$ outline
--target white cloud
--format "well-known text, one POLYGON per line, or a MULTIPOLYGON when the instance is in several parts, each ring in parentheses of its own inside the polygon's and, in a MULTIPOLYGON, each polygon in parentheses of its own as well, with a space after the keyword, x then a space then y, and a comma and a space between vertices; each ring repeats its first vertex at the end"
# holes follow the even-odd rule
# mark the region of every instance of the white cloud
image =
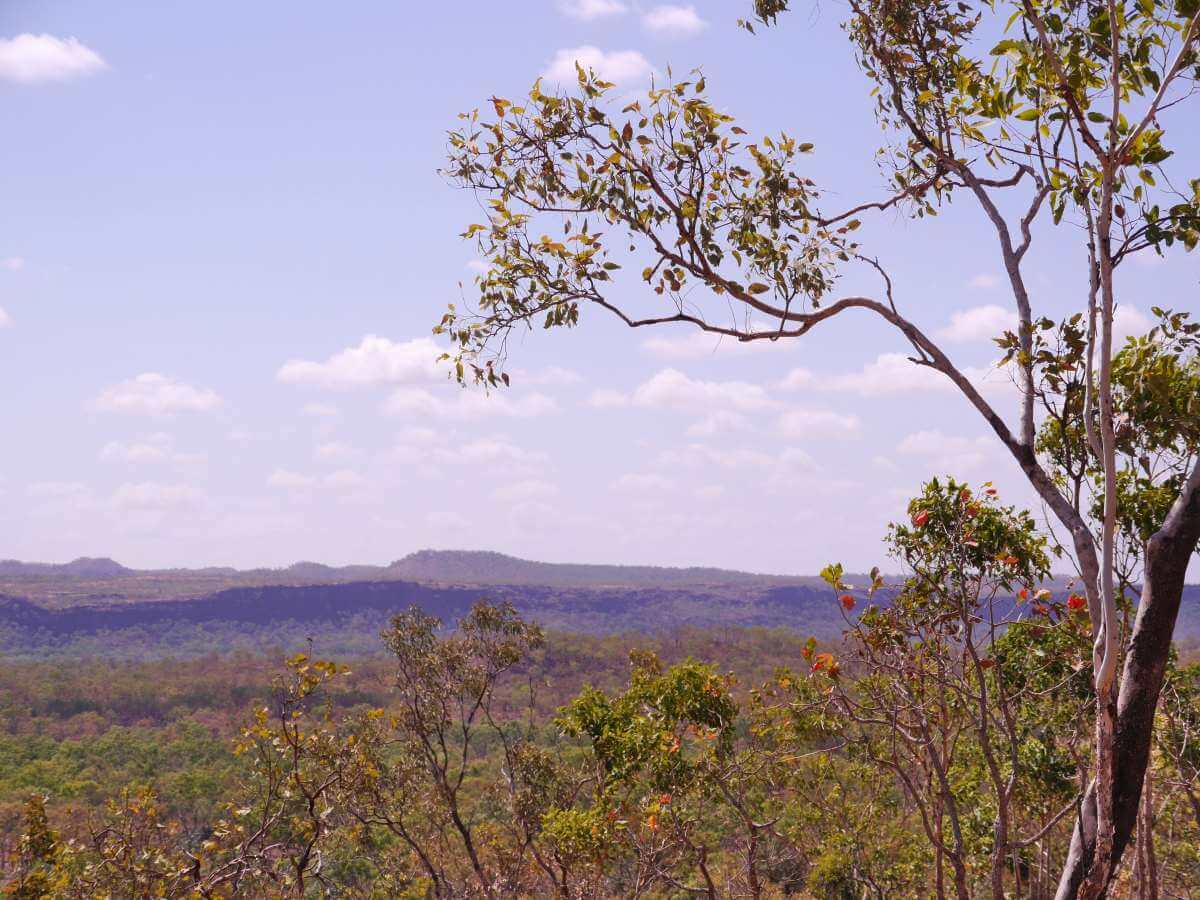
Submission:
POLYGON ((628 9, 625 3, 615 0, 559 0, 558 7, 563 13, 569 17, 584 21, 590 21, 601 18, 625 13, 628 9))
POLYGON ((776 421, 776 430, 784 436, 793 439, 804 439, 854 436, 859 433, 861 423, 857 416, 839 413, 831 410, 813 409, 792 409, 781 414, 776 421))
POLYGON ((185 411, 205 412, 213 410, 221 405, 222 399, 214 390, 195 387, 159 373, 144 373, 103 390, 95 402, 96 408, 102 411, 156 415, 185 411))
POLYGON ((688 427, 686 434, 690 437, 711 437, 721 433, 736 431, 743 431, 749 428, 750 424, 746 417, 741 414, 724 410, 720 410, 706 416, 688 427))
POLYGON ((666 449, 659 452, 655 460, 657 466, 671 469, 684 468, 694 470, 715 467, 734 469, 765 470, 777 463, 776 457, 761 450, 745 448, 718 448, 698 443, 694 443, 681 448, 666 449))
POLYGON ((819 380, 822 386, 832 390, 852 392, 867 396, 925 391, 946 391, 952 389, 952 383, 937 371, 912 363, 903 353, 885 353, 868 363, 858 372, 830 376, 819 380))
POLYGON ((341 462, 350 461, 362 458, 362 452, 346 443, 337 441, 330 441, 318 445, 314 450, 314 459, 320 462, 341 462))
POLYGON ((454 388, 451 396, 439 397, 425 388, 398 388, 389 398, 384 407, 385 412, 398 415, 409 414, 465 420, 474 420, 489 417, 533 418, 558 412, 559 407, 554 399, 542 393, 515 395, 499 389, 488 393, 478 390, 454 388))
POLYGON ((951 474, 964 470, 974 469, 983 463, 988 453, 995 449, 995 441, 985 436, 970 438, 945 434, 938 430, 923 430, 908 435, 900 441, 896 449, 897 454, 922 458, 930 461, 939 469, 951 474))
POLYGON ((9 271, 19 271, 24 268, 25 260, 19 256, 11 256, 0 260, 0 267, 9 271))
POLYGON ((308 385, 326 389, 340 390, 401 384, 428 383, 444 377, 436 361, 443 351, 431 338, 418 338, 399 343, 374 335, 366 335, 358 346, 342 350, 323 362, 304 360, 290 360, 278 370, 277 377, 280 382, 308 385))
POLYGON ((457 512, 445 510, 447 511, 433 511, 426 515, 426 522, 430 527, 440 530, 460 530, 467 529, 470 525, 470 521, 457 512))
POLYGON ((366 479, 354 470, 342 469, 325 476, 324 483, 328 486, 340 491, 354 491, 364 488, 367 484, 366 479))
POLYGON ((400 443, 409 444, 429 444, 434 442, 437 438, 438 432, 431 428, 419 426, 407 426, 397 435, 397 439, 400 443))
POLYGON ((592 70, 601 79, 619 84, 647 80, 654 69, 641 53, 631 50, 606 52, 594 46, 585 45, 580 47, 558 50, 543 75, 547 81, 562 84, 574 84, 577 80, 576 63, 585 70, 592 70))
POLYGON ((609 389, 599 389, 592 392, 588 402, 590 406, 597 408, 617 408, 629 405, 629 396, 617 390, 609 389))
POLYGON ((328 404, 318 403, 307 403, 301 409, 301 413, 306 416, 318 418, 329 418, 336 417, 339 413, 337 407, 328 404))
POLYGON ((197 505, 203 498, 203 493, 191 485, 175 483, 143 482, 122 484, 113 494, 113 504, 120 509, 163 509, 197 505))
POLYGON ((779 384, 780 388, 786 390, 798 390, 811 388, 816 385, 817 381, 816 376, 810 370, 802 368, 795 368, 789 372, 779 384))
POLYGON ((1140 337, 1150 330, 1154 323, 1144 314, 1134 307, 1128 306, 1119 306, 1114 310, 1113 323, 1113 351, 1119 351, 1129 337, 1140 337))
POLYGON ((297 490, 311 488, 315 482, 314 478, 287 469, 275 469, 267 479, 267 486, 287 490, 297 490))
POLYGON ((505 504, 515 504, 548 499, 558 496, 559 490, 557 486, 541 480, 528 479, 497 487, 491 493, 492 499, 505 504))
POLYGON ((128 464, 133 465, 171 463, 179 465, 191 465, 205 462, 204 454, 181 453, 175 450, 173 440, 169 434, 157 433, 142 437, 132 441, 110 441, 103 446, 98 457, 103 462, 128 464))
POLYGON ((13 323, 11 316, 5 311, 3 307, 0 307, 0 328, 4 328, 11 327, 13 323))
POLYGON ((21 83, 32 83, 48 81, 65 81, 94 74, 106 68, 106 63, 97 53, 84 45, 76 37, 60 38, 47 34, 36 35, 25 33, 9 39, 0 38, 0 79, 21 83))
POLYGON ((674 482, 664 476, 654 473, 626 473, 615 480, 610 484, 611 488, 618 491, 640 495, 650 492, 659 492, 674 489, 674 482))
POLYGON ((60 499, 84 496, 90 493, 89 487, 79 482, 48 481, 31 483, 26 489, 26 494, 31 497, 49 499, 60 499))
POLYGON ((951 316, 950 324, 937 332, 938 337, 955 342, 987 340, 997 337, 1007 330, 1015 330, 1017 326, 1017 316, 1013 311, 994 304, 990 304, 955 312, 951 316))
POLYGON ((992 289, 1000 285, 1000 280, 996 275, 989 273, 982 273, 974 276, 968 283, 971 288, 986 290, 992 289))
POLYGON ((434 450, 431 456, 434 461, 452 464, 474 465, 500 462, 522 464, 544 463, 549 459, 544 452, 526 450, 501 437, 493 437, 479 439, 451 447, 434 450))
POLYGON ((545 386, 562 387, 574 385, 583 381, 583 377, 577 371, 557 366, 551 366, 544 369, 532 371, 522 370, 517 370, 512 373, 512 381, 519 386, 545 386))
POLYGON ((696 330, 675 337, 657 336, 646 339, 641 344, 641 348, 645 353, 665 361, 684 361, 708 358, 719 355, 751 351, 759 351, 775 345, 769 341, 740 341, 731 337, 696 330))
MULTIPOLYGON (((749 411, 767 409, 776 405, 762 386, 743 381, 705 381, 694 379, 675 369, 663 369, 634 390, 628 401, 638 407, 695 410, 706 413, 723 409, 749 411)), ((621 405, 615 395, 605 394, 599 397, 594 393, 592 400, 593 405, 621 405)))
MULTIPOLYGON (((941 373, 931 368, 913 363, 904 353, 883 353, 857 371, 839 374, 819 375, 805 369, 795 369, 776 385, 781 389, 856 393, 866 398, 911 393, 951 393, 957 390, 953 382, 941 373)), ((997 365, 983 366, 966 366, 959 371, 985 395, 997 396, 1011 394, 1015 389, 1010 370, 997 365)))
POLYGON ((652 32, 673 36, 689 36, 697 34, 708 25, 699 15, 693 5, 663 4, 652 8, 645 13, 642 18, 643 25, 652 32))

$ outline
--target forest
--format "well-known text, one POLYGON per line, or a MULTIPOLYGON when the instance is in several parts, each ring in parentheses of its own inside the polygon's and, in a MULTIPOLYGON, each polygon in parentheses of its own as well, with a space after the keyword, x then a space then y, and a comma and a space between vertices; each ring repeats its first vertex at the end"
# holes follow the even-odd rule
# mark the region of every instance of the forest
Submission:
MULTIPOLYGON (((0 671, 0 699, 8 729, 0 741, 0 827, 10 863, 5 891, 14 897, 431 896, 843 896, 1049 896, 1062 865, 1073 815, 1086 789, 1093 750, 1090 633, 1083 595, 1056 597, 1047 587, 1054 550, 1028 513, 1001 504, 994 488, 935 478, 888 533, 888 548, 909 574, 894 584, 878 573, 853 586, 836 564, 826 569, 827 603, 844 621, 841 638, 823 642, 787 629, 684 630, 658 636, 549 634, 505 603, 478 602, 456 622, 444 623, 415 607, 394 616, 381 634, 384 654, 347 663, 301 652, 279 662, 247 654, 176 661, 6 664, 0 671)), ((1118 895, 1151 883, 1160 896, 1192 897, 1200 878, 1200 662, 1173 657, 1166 679, 1133 847, 1111 888, 1118 895)))

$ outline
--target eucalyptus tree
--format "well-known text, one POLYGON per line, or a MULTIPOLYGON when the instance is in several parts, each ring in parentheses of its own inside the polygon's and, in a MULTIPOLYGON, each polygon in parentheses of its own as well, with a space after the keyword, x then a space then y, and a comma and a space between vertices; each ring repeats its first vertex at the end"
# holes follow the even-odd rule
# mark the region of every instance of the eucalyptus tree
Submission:
MULTIPOLYGON (((539 82, 520 103, 493 96, 488 114, 470 111, 450 137, 448 176, 485 199, 488 216, 465 231, 487 261, 472 310, 449 308, 436 330, 450 339, 458 379, 501 385, 509 337, 522 326, 572 327, 589 306, 636 328, 680 323, 742 341, 798 340, 836 317, 863 312, 890 324, 911 349, 913 364, 946 376, 982 416, 1066 534, 1080 573, 1092 627, 1096 721, 1095 787, 1081 805, 1059 896, 1096 896, 1105 890, 1134 828, 1156 706, 1188 563, 1200 537, 1200 465, 1190 444, 1166 506, 1146 542, 1143 591, 1127 652, 1119 646, 1117 601, 1118 425, 1112 388, 1117 269, 1135 253, 1194 246, 1200 236, 1200 182, 1172 157, 1167 126, 1195 114, 1191 100, 1199 76, 1200 9, 1194 0, 995 0, 847 0, 845 28, 852 54, 874 86, 870 94, 885 142, 879 157, 891 183, 884 195, 834 210, 802 166, 813 145, 786 133, 753 139, 707 99, 704 76, 659 86, 634 101, 582 68, 575 89, 548 93, 539 82), (898 210, 925 217, 961 197, 976 205, 992 228, 1018 324, 1002 338, 1021 393, 1016 420, 1006 421, 940 345, 915 321, 885 265, 855 238, 863 217, 898 210), (1024 263, 1044 222, 1074 227, 1082 244, 1077 287, 1084 345, 1080 359, 1085 447, 1101 474, 1099 535, 1089 525, 1090 509, 1058 484, 1038 455, 1039 388, 1048 372, 1036 338, 1053 326, 1030 285, 1024 263), (853 265, 878 274, 878 293, 838 295, 838 278, 853 265), (629 301, 629 273, 639 273, 655 306, 648 311, 629 301)), ((789 0, 755 0, 746 30, 777 25, 789 0)))
MULTIPOLYGON (((910 522, 893 524, 886 539, 890 553, 909 575, 892 598, 851 615, 859 600, 842 581, 841 566, 828 567, 822 574, 838 594, 846 620, 847 660, 860 675, 852 680, 836 676, 839 663, 830 653, 814 656, 813 669, 832 674, 829 691, 832 712, 843 724, 848 745, 899 784, 918 812, 921 828, 934 853, 936 896, 947 895, 942 873, 949 871, 957 897, 1008 897, 1029 863, 1029 854, 1072 810, 1072 760, 1043 736, 1039 721, 1062 696, 1087 703, 1071 690, 1088 681, 1079 654, 1086 653, 1087 631, 1081 615, 1087 604, 1077 593, 1060 602, 1041 583, 1049 577, 1050 557, 1030 514, 999 504, 995 487, 985 485, 977 492, 955 480, 934 478, 909 505, 910 522)), ((872 599, 885 583, 876 571, 867 593, 872 599)), ((1059 738, 1070 740, 1072 725, 1060 721, 1059 738)), ((1077 701, 1070 718, 1080 719, 1077 701)))

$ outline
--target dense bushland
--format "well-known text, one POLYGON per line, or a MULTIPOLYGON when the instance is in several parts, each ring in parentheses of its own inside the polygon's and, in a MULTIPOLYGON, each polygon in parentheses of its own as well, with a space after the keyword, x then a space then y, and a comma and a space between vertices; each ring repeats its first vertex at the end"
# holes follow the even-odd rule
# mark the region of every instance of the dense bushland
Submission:
MULTIPOLYGON (((546 635, 507 604, 477 603, 452 629, 416 608, 394 617, 382 635, 388 656, 351 667, 300 653, 273 679, 261 657, 222 657, 167 664, 8 667, 3 673, 3 707, 9 714, 0 770, 13 896, 565 896, 1043 897, 1052 895, 1092 760, 1090 631, 1084 597, 1042 588, 1054 552, 1028 515, 1000 504, 993 489, 935 480, 910 505, 910 518, 889 532, 889 549, 908 575, 890 586, 875 572, 865 584, 849 585, 838 565, 827 568, 828 604, 845 616, 843 639, 828 643, 771 630, 686 631, 660 639, 546 635)), ((1189 896, 1200 879, 1200 798, 1197 794, 1200 665, 1171 665, 1133 851, 1115 877, 1117 886, 1154 884, 1166 896, 1189 896)))

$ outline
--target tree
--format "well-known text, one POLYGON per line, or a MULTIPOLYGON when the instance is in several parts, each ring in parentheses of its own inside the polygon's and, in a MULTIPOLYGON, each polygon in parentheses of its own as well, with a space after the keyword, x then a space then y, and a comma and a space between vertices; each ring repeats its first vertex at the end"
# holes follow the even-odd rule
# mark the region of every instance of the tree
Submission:
MULTIPOLYGON (((991 897, 1004 900, 1007 878, 1020 877, 1014 862, 1073 809, 1069 788, 1072 766, 1032 735, 1031 721, 1052 695, 1080 681, 1070 664, 1087 640, 1077 627, 1084 598, 1072 594, 1065 604, 1040 584, 1049 576, 1050 557, 1030 515, 999 504, 990 484, 977 493, 952 479, 933 479, 909 506, 911 523, 892 525, 887 542, 891 553, 910 574, 895 595, 851 618, 858 601, 836 565, 824 571, 846 616, 849 653, 861 675, 850 683, 838 676, 839 664, 827 654, 815 656, 812 668, 832 676, 830 699, 851 746, 900 784, 919 811, 922 828, 934 851, 937 896, 945 896, 940 874, 948 863, 958 898, 979 896, 978 882, 988 882, 991 897), (1057 799, 1059 809, 1045 822, 1021 835, 1025 811, 1057 799), (1030 644, 1057 645, 1051 657, 1026 655, 1030 644), (1057 684, 1042 694, 1048 680, 1057 684)), ((868 592, 872 597, 885 585, 876 573, 868 592)))
MULTIPOLYGON (((849 0, 845 28, 858 63, 871 80, 891 183, 888 195, 844 210, 826 210, 818 187, 798 167, 813 145, 784 134, 746 143, 743 130, 705 99, 705 77, 671 83, 618 109, 610 85, 582 68, 574 92, 549 94, 537 82, 522 103, 492 98, 493 119, 470 112, 450 140, 449 176, 486 198, 489 217, 465 230, 490 265, 478 279, 477 310, 449 309, 436 330, 450 338, 459 380, 507 385, 504 363, 511 331, 537 322, 548 328, 575 326, 586 306, 602 309, 635 328, 678 322, 743 341, 801 338, 835 316, 862 310, 892 325, 912 348, 912 362, 948 377, 990 426, 1066 533, 1082 578, 1092 628, 1096 703, 1095 785, 1081 806, 1059 894, 1097 896, 1109 883, 1135 825, 1154 718, 1188 561, 1200 540, 1200 462, 1193 453, 1146 542, 1143 591, 1126 653, 1120 649, 1117 579, 1120 432, 1113 389, 1115 271, 1134 253, 1180 244, 1191 249, 1200 237, 1200 181, 1177 169, 1166 141, 1168 119, 1185 113, 1199 75, 1200 9, 1192 0, 1013 0, 992 4, 930 0, 849 0), (1022 396, 1017 421, 1005 422, 942 348, 906 314, 885 267, 854 239, 861 217, 897 208, 927 217, 963 195, 976 203, 993 228, 1019 325, 1002 338, 1022 396), (1079 271, 1083 351, 1079 356, 1084 447, 1102 476, 1098 536, 1080 499, 1063 491, 1037 455, 1038 396, 1046 369, 1034 336, 1055 324, 1038 313, 1022 267, 1045 212, 1080 229, 1086 254, 1079 271), (865 264, 880 276, 879 296, 833 296, 842 268, 865 264), (644 313, 626 302, 628 262, 662 304, 644 313)), ((776 25, 788 0, 757 0, 746 29, 776 25)))

